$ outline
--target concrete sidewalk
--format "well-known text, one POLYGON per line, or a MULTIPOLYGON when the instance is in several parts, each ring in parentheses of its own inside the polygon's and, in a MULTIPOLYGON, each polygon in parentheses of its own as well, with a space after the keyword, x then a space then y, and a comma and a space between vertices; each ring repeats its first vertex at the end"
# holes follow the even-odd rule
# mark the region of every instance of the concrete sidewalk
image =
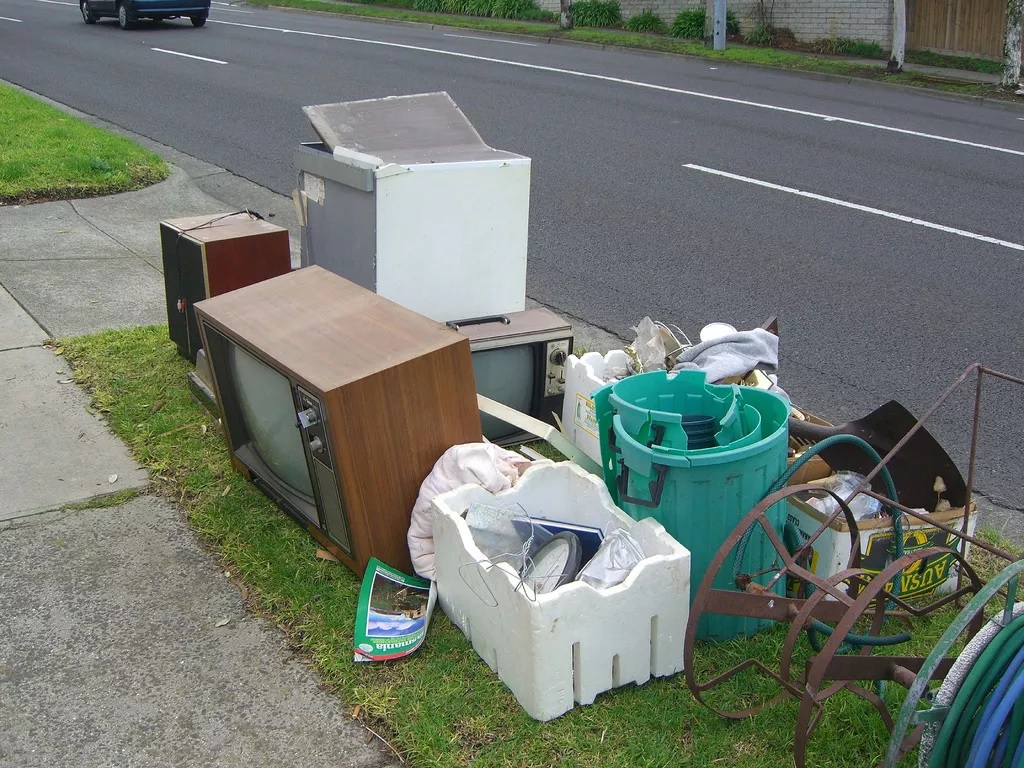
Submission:
POLYGON ((213 168, 192 167, 195 178, 176 167, 169 180, 137 193, 87 200, 0 208, 0 478, 0 724, 0 766, 7 768, 118 766, 397 766, 395 755, 347 715, 339 698, 321 689, 317 676, 287 649, 283 635, 270 622, 248 615, 240 592, 187 525, 181 512, 147 491, 148 479, 99 417, 88 410, 89 397, 74 385, 63 359, 46 345, 50 338, 166 321, 158 226, 161 219, 238 210, 240 198, 263 215, 286 220, 290 201, 213 168), (103 495, 134 488, 139 494, 122 505, 104 506, 103 495), (227 191, 227 202, 200 191, 203 180, 227 191))
MULTIPOLYGON (((166 321, 158 226, 160 220, 252 208, 291 232, 293 263, 298 261, 297 225, 291 201, 223 170, 131 135, 175 165, 170 179, 143 191, 103 198, 0 208, 0 602, 0 768, 120 766, 396 766, 395 756, 346 715, 338 698, 319 689, 318 677, 290 654, 279 631, 264 620, 247 615, 240 593, 187 525, 181 512, 147 492, 148 479, 74 384, 63 359, 45 345, 52 338, 166 321), (139 495, 118 506, 104 506, 102 495, 133 488, 139 495)), ((1024 544, 1020 514, 983 504, 983 519, 1024 544)), ((570 316, 579 345, 604 351, 623 342, 570 316)))

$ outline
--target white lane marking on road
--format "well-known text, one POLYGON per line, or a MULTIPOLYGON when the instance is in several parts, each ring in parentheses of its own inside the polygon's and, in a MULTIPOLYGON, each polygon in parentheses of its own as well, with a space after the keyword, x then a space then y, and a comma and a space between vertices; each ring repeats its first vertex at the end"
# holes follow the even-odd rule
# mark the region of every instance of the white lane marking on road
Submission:
POLYGON ((449 37, 484 41, 489 42, 494 42, 531 47, 536 47, 537 44, 525 42, 508 40, 478 36, 474 36, 448 33, 444 33, 444 37, 449 37))
POLYGON ((1024 151, 974 142, 960 139, 863 121, 763 103, 610 76, 510 60, 506 60, 460 52, 392 42, 359 38, 260 25, 215 20, 216 23, 248 28, 373 45, 442 55, 501 64, 538 71, 543 71, 620 84, 728 103, 863 127, 1024 157, 1024 151))
POLYGON ((157 52, 159 52, 184 57, 192 59, 204 61, 217 64, 227 64, 228 62, 221 60, 195 55, 154 47, 150 49, 157 52))
POLYGON ((801 190, 694 164, 686 164, 682 167, 778 191, 785 192, 799 196, 888 218, 984 242, 1019 251, 1024 251, 1024 244, 1004 240, 912 217, 801 190))
POLYGON ((213 10, 222 11, 233 12, 245 14, 252 14, 255 12, 250 11, 232 8, 217 8, 213 10))
POLYGON ((79 3, 71 2, 65 2, 61 0, 36 0, 37 2, 41 2, 45 3, 62 5, 73 6, 77 7, 79 3))
POLYGON ((8 17, 0 16, 0 20, 18 23, 23 23, 22 20, 8 17))

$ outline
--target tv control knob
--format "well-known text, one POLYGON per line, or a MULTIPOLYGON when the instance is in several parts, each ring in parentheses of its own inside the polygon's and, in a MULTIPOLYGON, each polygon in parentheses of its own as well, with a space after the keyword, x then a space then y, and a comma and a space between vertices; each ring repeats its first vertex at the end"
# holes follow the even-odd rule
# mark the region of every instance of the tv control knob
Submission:
POLYGON ((316 409, 312 408, 307 408, 297 413, 300 427, 307 429, 319 422, 319 415, 316 409))
POLYGON ((550 362, 555 365, 560 366, 566 362, 567 356, 564 350, 560 349, 556 349, 551 352, 549 358, 550 362))
POLYGON ((318 453, 322 452, 324 447, 322 441, 318 436, 313 436, 309 441, 309 447, 312 453, 318 453))

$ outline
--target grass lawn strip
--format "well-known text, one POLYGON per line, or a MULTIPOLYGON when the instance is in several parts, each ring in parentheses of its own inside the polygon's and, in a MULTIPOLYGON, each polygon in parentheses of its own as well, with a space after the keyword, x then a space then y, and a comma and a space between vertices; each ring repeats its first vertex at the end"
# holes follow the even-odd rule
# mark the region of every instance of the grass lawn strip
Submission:
POLYGON ((168 167, 159 156, 140 147, 129 140, 90 125, 11 87, 0 84, 0 204, 15 204, 112 194, 141 188, 168 177, 168 167))
MULTIPOLYGON (((703 766, 726 763, 732 768, 791 765, 790 747, 797 703, 789 701, 747 721, 729 724, 695 701, 680 675, 602 694, 593 706, 579 707, 548 724, 533 722, 440 610, 436 611, 424 647, 398 663, 357 664, 352 661, 352 639, 359 580, 341 565, 316 559, 317 543, 231 468, 222 436, 188 393, 184 376, 191 367, 177 353, 164 325, 107 332, 61 341, 76 381, 91 393, 93 403, 150 474, 160 492, 183 509, 191 523, 220 554, 225 568, 242 583, 252 607, 286 631, 293 649, 311 659, 327 686, 415 766, 549 766, 703 766)), ((856 768, 877 763, 889 738, 870 704, 842 693, 830 702, 811 747, 809 764, 856 768)), ((701 648, 698 666, 702 680, 751 654, 773 666, 785 634, 782 628, 754 638, 701 648)), ((724 707, 768 698, 776 689, 767 679, 751 674, 713 692, 712 700, 724 707)), ((951 617, 925 622, 914 650, 927 651, 951 617)), ((890 686, 885 696, 893 706, 899 703, 898 686, 890 686)))
MULTIPOLYGON (((862 64, 841 59, 779 49, 732 46, 721 52, 706 47, 701 41, 688 41, 666 36, 640 34, 611 29, 576 28, 565 32, 550 23, 510 20, 423 12, 398 8, 333 2, 329 0, 247 0, 252 6, 290 8, 378 19, 412 22, 542 38, 549 40, 563 40, 692 56, 706 59, 758 65, 797 71, 813 72, 902 84, 970 96, 992 98, 1024 104, 1024 100, 992 84, 969 82, 934 76, 908 69, 897 75, 887 75, 883 67, 866 61, 862 64)), ((946 59, 936 55, 919 57, 916 52, 907 59, 920 58, 922 63, 935 64, 946 59)), ((964 59, 974 70, 989 71, 982 60, 964 59)), ((952 57, 949 63, 962 62, 958 57, 952 57)))

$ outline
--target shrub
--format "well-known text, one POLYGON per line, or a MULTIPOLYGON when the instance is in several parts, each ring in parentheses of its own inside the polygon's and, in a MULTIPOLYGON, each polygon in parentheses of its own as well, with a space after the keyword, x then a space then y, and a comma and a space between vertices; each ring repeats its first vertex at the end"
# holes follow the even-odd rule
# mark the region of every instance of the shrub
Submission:
POLYGON ((848 38, 837 37, 835 38, 826 38, 815 41, 812 45, 813 50, 819 53, 834 55, 842 55, 861 56, 873 58, 886 58, 886 54, 880 46, 876 43, 848 38))
POLYGON ((860 40, 850 40, 848 51, 849 55, 883 59, 888 57, 886 53, 880 45, 876 43, 860 40))
MULTIPOLYGON (((705 12, 703 8, 681 11, 676 17, 669 30, 670 34, 677 37, 696 39, 703 39, 705 34, 705 12)), ((726 24, 726 31, 728 35, 738 35, 740 31, 738 19, 733 11, 727 9, 726 24)))
POLYGON ((734 12, 730 10, 727 10, 726 21, 727 34, 732 35, 739 35, 740 31, 739 21, 734 12))
POLYGON ((580 0, 572 4, 572 15, 574 25, 580 27, 612 27, 621 25, 622 19, 619 5, 616 0, 580 0))
POLYGON ((519 19, 524 18, 524 14, 528 13, 535 8, 533 0, 481 0, 490 5, 490 12, 493 17, 508 19, 519 19))
POLYGON ((684 38, 697 39, 703 39, 704 35, 705 21, 705 13, 704 9, 692 9, 680 12, 671 24, 669 31, 672 36, 684 38))
POLYGON ((559 14, 555 12, 546 10, 533 6, 528 9, 521 15, 518 18, 522 20, 550 22, 555 22, 559 20, 559 14))
POLYGON ((759 24, 744 36, 744 42, 751 45, 772 46, 776 39, 776 31, 773 26, 765 24, 759 24))
POLYGON ((473 16, 550 21, 557 19, 557 15, 539 8, 535 4, 535 0, 412 0, 412 6, 415 10, 473 16))
POLYGON ((628 30, 633 32, 654 33, 664 33, 667 28, 663 20, 652 10, 645 10, 634 15, 627 20, 624 26, 628 30))

